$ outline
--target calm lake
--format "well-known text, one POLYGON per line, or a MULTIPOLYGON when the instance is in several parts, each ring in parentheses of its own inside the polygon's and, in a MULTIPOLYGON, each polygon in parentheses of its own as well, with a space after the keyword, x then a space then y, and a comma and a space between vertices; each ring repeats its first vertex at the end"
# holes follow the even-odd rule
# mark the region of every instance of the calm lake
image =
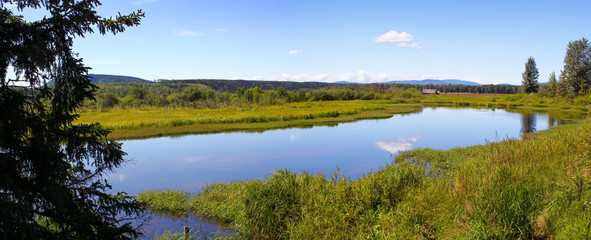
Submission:
MULTIPOLYGON (((355 179, 373 170, 392 162, 392 157, 401 151, 419 148, 447 149, 503 140, 509 138, 519 138, 522 131, 540 131, 560 123, 562 118, 543 113, 535 114, 526 114, 510 112, 505 110, 458 108, 425 108, 420 112, 402 115, 395 115, 390 119, 366 120, 349 123, 343 123, 333 126, 319 126, 304 129, 298 128, 271 130, 260 133, 246 133, 242 132, 155 138, 151 139, 122 141, 124 150, 128 153, 129 163, 107 177, 114 191, 125 191, 132 196, 142 190, 153 190, 176 189, 194 193, 209 183, 236 181, 250 179, 262 179, 276 169, 287 169, 294 171, 326 172, 329 176, 340 167, 340 173, 355 179)), ((182 225, 200 224, 204 231, 217 228, 213 225, 195 220, 172 220, 164 218, 153 220, 152 224, 145 229, 147 237, 156 232, 162 233, 166 229, 180 229, 182 225)))

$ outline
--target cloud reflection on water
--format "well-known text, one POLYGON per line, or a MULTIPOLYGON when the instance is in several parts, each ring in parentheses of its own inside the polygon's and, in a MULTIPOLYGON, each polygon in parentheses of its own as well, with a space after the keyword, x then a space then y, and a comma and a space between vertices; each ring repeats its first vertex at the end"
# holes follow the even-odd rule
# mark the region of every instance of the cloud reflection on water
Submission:
POLYGON ((300 138, 300 135, 292 134, 290 134, 290 140, 294 141, 296 140, 300 140, 301 136, 300 138))
POLYGON ((413 143, 417 142, 421 137, 420 135, 415 135, 417 136, 407 137, 408 138, 403 137, 397 138, 397 141, 388 141, 390 142, 382 141, 376 141, 372 144, 378 148, 388 152, 391 154, 395 154, 401 151, 404 151, 411 150, 413 146, 413 143))

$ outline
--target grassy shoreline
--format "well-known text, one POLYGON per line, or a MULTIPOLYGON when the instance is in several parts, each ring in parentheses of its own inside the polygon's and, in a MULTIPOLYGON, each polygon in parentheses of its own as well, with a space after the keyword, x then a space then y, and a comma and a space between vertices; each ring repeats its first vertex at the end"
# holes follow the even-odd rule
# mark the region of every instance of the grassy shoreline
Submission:
POLYGON ((150 208, 171 212, 190 209, 194 213, 241 228, 238 238, 255 239, 439 239, 584 239, 591 237, 589 226, 591 211, 588 207, 591 195, 591 121, 582 119, 580 123, 559 126, 550 130, 526 135, 522 140, 510 139, 499 142, 447 150, 419 149, 403 152, 396 157, 396 161, 353 181, 336 173, 330 176, 305 172, 296 173, 285 170, 277 170, 264 179, 212 184, 196 195, 189 195, 180 191, 144 192, 139 194, 140 201, 146 202, 150 208), (169 201, 179 195, 184 196, 176 203, 169 201))
POLYGON ((336 101, 332 102, 317 102, 295 103, 282 105, 260 106, 249 108, 194 109, 184 108, 157 108, 135 109, 116 109, 106 112, 82 112, 77 123, 90 123, 97 122, 113 131, 108 137, 116 140, 129 139, 138 139, 154 137, 241 131, 253 132, 274 129, 298 127, 303 128, 320 125, 332 125, 366 119, 388 118, 395 114, 401 114, 417 112, 422 108, 420 104, 407 104, 390 101, 336 101))
POLYGON ((108 138, 116 140, 149 138, 153 137, 243 131, 261 131, 273 129, 300 127, 309 127, 317 125, 329 125, 366 119, 388 118, 395 114, 400 114, 417 112, 424 107, 435 107, 439 106, 460 107, 501 108, 537 111, 563 111, 577 113, 590 113, 591 98, 564 99, 560 98, 545 98, 537 96, 521 95, 493 95, 459 94, 445 95, 429 96, 414 103, 404 103, 399 100, 386 101, 388 100, 310 102, 242 108, 234 107, 211 109, 172 108, 114 109, 105 112, 89 111, 81 112, 77 123, 91 123, 98 122, 113 131, 108 138))
MULTIPOLYGON (((264 179, 211 184, 195 195, 173 190, 140 192, 138 198, 153 210, 166 213, 187 211, 240 229, 238 234, 228 238, 264 239, 496 239, 590 239, 591 199, 591 120, 585 119, 572 124, 557 126, 548 130, 524 135, 522 140, 510 139, 499 142, 446 150, 422 149, 401 152, 391 164, 353 180, 336 172, 328 176, 324 173, 294 172, 286 170, 277 170, 264 179)), ((504 97, 443 96, 427 97, 419 104, 404 105, 411 108, 427 106, 480 107, 497 108, 510 102, 510 111, 557 111, 589 115, 589 105, 585 102, 573 105, 525 95, 504 97)), ((384 111, 387 115, 392 109, 382 108, 363 111, 357 114, 384 111)))

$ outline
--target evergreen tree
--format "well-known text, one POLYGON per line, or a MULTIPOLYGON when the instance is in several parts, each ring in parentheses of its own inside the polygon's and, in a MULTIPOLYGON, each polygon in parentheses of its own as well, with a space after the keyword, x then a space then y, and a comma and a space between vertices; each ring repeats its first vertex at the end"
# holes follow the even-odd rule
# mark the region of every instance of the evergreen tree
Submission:
POLYGON ((591 88, 591 46, 586 38, 582 38, 581 40, 573 41, 569 42, 568 45, 566 55, 564 60, 564 64, 565 79, 575 95, 580 95, 588 93, 591 88))
POLYGON ((524 92, 527 93, 537 93, 539 88, 538 81, 539 74, 535 61, 533 57, 530 57, 527 61, 525 65, 525 70, 522 74, 522 87, 524 92))
POLYGON ((567 96, 568 92, 568 86, 565 77, 564 71, 561 71, 561 73, 559 77, 559 80, 557 84, 557 95, 561 97, 563 97, 567 96))
POLYGON ((555 74, 555 72, 552 72, 549 77, 548 86, 549 84, 549 92, 551 96, 556 96, 557 92, 557 80, 555 74))
POLYGON ((124 31, 125 27, 138 25, 143 15, 141 11, 109 18, 100 17, 93 9, 101 3, 97 0, 0 0, 0 239, 124 239, 137 236, 139 232, 124 220, 142 215, 141 205, 133 198, 123 193, 109 194, 110 185, 103 179, 102 174, 114 170, 122 164, 124 154, 119 143, 104 140, 108 131, 95 124, 73 124, 77 116, 75 112, 85 99, 93 99, 96 88, 87 75, 88 69, 72 50, 73 39, 97 30, 102 34, 109 32, 114 34, 124 31), (28 8, 45 9, 48 15, 38 21, 27 21, 7 8, 7 4, 15 4, 19 13, 28 8), (15 74, 8 74, 9 68, 15 74))

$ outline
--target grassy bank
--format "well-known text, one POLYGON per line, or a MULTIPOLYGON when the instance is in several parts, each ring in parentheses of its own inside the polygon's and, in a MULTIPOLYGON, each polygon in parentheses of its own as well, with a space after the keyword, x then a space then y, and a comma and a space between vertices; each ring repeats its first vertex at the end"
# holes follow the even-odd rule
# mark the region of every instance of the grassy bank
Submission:
POLYGON ((440 106, 444 105, 474 107, 501 108, 534 109, 539 109, 556 111, 589 112, 591 108, 591 95, 568 98, 556 97, 547 97, 537 94, 521 94, 507 95, 485 94, 469 94, 455 93, 451 94, 431 95, 421 101, 424 105, 431 105, 440 106))
POLYGON ((491 108, 503 108, 533 111, 557 111, 577 113, 587 113, 591 107, 591 96, 574 98, 548 98, 537 95, 450 94, 428 96, 416 103, 400 103, 400 101, 373 100, 369 101, 337 101, 297 103, 239 108, 234 107, 209 109, 179 108, 163 108, 151 107, 136 109, 122 109, 118 108, 107 111, 85 111, 80 113, 79 123, 92 123, 97 122, 114 131, 108 136, 113 139, 131 139, 178 135, 241 131, 261 131, 271 129, 295 127, 306 127, 354 121, 362 119, 383 118, 389 117, 393 114, 408 113, 419 111, 421 107, 430 106, 476 107, 491 108))
MULTIPOLYGON (((396 161, 358 179, 349 179, 336 173, 330 176, 304 172, 296 173, 285 170, 278 170, 265 179, 212 185, 196 195, 188 196, 181 204, 195 213, 240 227, 240 237, 251 239, 516 239, 586 239, 591 237, 591 212, 588 208, 591 203, 591 123, 587 122, 579 124, 558 126, 551 130, 524 136, 523 140, 510 139, 501 142, 447 150, 421 149, 403 152, 396 157, 396 161)), ((153 193, 145 192, 140 194, 140 199, 145 199, 153 193)), ((150 198, 150 204, 158 204, 158 198, 150 198)))
POLYGON ((389 117, 393 114, 409 113, 419 111, 421 107, 419 104, 402 104, 392 101, 332 101, 328 102, 316 102, 296 103, 280 105, 260 106, 248 108, 228 108, 206 109, 178 108, 113 109, 106 112, 89 111, 81 113, 77 123, 90 123, 97 122, 113 130, 109 137, 115 139, 127 139, 202 133, 210 133, 234 131, 259 131, 278 128, 301 127, 308 127, 313 125, 330 124, 354 121, 361 119, 382 118, 389 117))

